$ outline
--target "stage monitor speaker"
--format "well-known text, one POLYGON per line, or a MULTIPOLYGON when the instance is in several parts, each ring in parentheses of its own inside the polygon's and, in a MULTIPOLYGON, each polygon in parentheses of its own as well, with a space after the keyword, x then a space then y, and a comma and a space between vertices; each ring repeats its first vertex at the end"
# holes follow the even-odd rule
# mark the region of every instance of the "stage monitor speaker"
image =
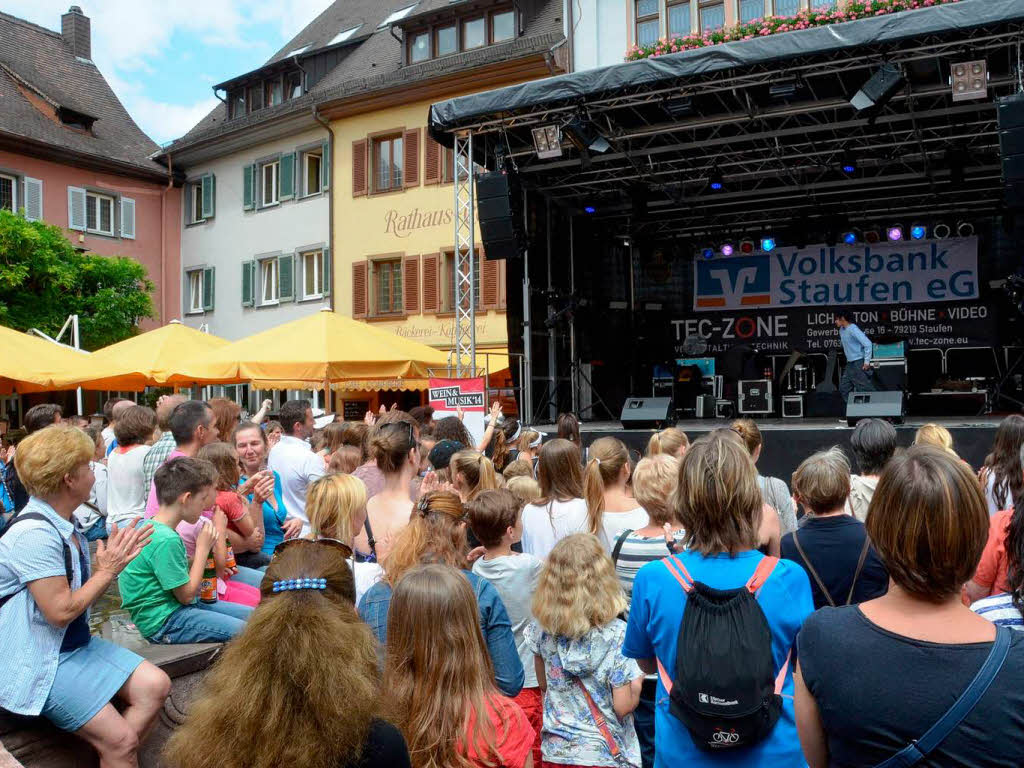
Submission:
POLYGON ((701 419, 708 419, 716 417, 716 407, 717 399, 712 395, 701 395, 696 398, 696 409, 695 417, 701 419))
POLYGON ((841 418, 844 413, 844 405, 841 395, 834 390, 822 391, 820 385, 817 391, 808 396, 806 403, 806 414, 812 418, 841 418))
POLYGON ((1006 205, 1012 209, 1024 209, 1024 94, 1015 94, 998 100, 997 116, 1005 198, 1006 205))
POLYGON ((665 427, 671 423, 672 407, 672 398, 639 397, 641 398, 627 398, 622 410, 620 420, 624 429, 656 429, 665 427))
POLYGON ((903 422, 904 393, 900 391, 854 392, 850 393, 846 411, 847 424, 854 427, 858 421, 867 418, 877 418, 890 420, 897 423, 903 422))
POLYGON ((521 196, 514 179, 504 172, 497 171, 478 174, 476 178, 476 193, 477 215, 480 227, 480 236, 486 258, 490 260, 517 258, 522 255, 523 241, 521 230, 521 196))

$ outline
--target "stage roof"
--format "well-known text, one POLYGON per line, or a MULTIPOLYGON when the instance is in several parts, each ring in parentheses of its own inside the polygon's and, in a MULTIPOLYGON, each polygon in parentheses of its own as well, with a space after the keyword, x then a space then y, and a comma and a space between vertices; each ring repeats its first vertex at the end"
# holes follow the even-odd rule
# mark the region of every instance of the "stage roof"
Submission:
POLYGON ((997 213, 1002 199, 995 99, 1020 90, 1018 58, 1024 27, 1024 0, 967 0, 957 3, 731 43, 545 79, 433 104, 430 116, 430 133, 450 145, 452 131, 472 130, 479 159, 492 168, 500 154, 515 167, 524 186, 575 212, 593 206, 595 218, 636 231, 692 237, 732 231, 737 234, 796 226, 826 229, 848 224, 886 224, 891 217, 972 219, 997 213), (545 125, 564 126, 578 116, 587 120, 612 146, 606 153, 582 152, 564 139, 562 156, 540 161, 534 150, 531 129, 545 125), (848 101, 886 61, 901 67, 907 83, 876 115, 858 114, 848 101), (985 59, 990 77, 984 99, 952 102, 950 64, 985 59), (723 175, 724 189, 712 193, 707 182, 716 171, 723 175), (845 174, 840 167, 852 156, 857 172, 845 174))

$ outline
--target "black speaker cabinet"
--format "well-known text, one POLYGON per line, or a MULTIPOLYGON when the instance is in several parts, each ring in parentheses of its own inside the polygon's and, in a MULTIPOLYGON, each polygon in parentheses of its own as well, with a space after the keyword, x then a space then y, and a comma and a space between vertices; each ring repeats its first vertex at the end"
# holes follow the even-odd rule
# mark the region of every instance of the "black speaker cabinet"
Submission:
POLYGON ((1024 94, 1015 94, 999 100, 997 108, 997 115, 1005 197, 1007 205, 1011 208, 1018 209, 1024 208, 1024 94))
POLYGON ((812 418, 843 418, 845 408, 841 395, 835 391, 817 391, 808 396, 806 403, 806 414, 812 418))
POLYGON ((476 193, 477 215, 480 226, 480 236, 486 258, 492 260, 515 258, 521 255, 523 244, 521 229, 522 216, 521 211, 521 194, 513 176, 500 171, 477 174, 476 179, 476 193))
POLYGON ((620 418, 623 428, 630 429, 659 429, 671 424, 672 398, 640 397, 642 398, 628 398, 623 407, 620 418))
POLYGON ((866 418, 876 418, 885 419, 898 423, 902 423, 904 410, 904 393, 900 391, 854 392, 850 393, 846 411, 847 424, 852 427, 859 421, 866 418))

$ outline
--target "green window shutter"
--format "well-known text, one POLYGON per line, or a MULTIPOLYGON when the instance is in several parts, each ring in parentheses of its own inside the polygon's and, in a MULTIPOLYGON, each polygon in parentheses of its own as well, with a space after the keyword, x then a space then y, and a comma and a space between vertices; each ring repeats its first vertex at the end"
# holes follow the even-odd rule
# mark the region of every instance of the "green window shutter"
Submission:
POLYGON ((323 290, 322 292, 324 297, 330 296, 331 290, 331 283, 332 265, 330 248, 323 248, 323 265, 322 270, 323 290))
POLYGON ((278 257, 279 269, 279 302, 294 301, 294 263, 295 259, 293 254, 286 254, 278 257))
POLYGON ((331 176, 330 141, 323 142, 321 170, 322 180, 322 189, 329 189, 331 176))
POLYGON ((255 263, 252 261, 242 262, 242 307, 250 307, 254 306, 254 289, 255 263))
POLYGON ((243 210, 252 210, 254 207, 254 202, 253 165, 248 165, 243 168, 243 210))
POLYGON ((287 153, 280 156, 280 179, 279 200, 285 200, 295 198, 295 173, 296 157, 295 153, 287 153))
POLYGON ((213 174, 207 174, 201 178, 201 197, 202 215, 204 219, 214 218, 215 200, 215 178, 213 174))
POLYGON ((212 311, 214 308, 215 282, 214 277, 215 268, 211 267, 203 269, 203 311, 212 311))

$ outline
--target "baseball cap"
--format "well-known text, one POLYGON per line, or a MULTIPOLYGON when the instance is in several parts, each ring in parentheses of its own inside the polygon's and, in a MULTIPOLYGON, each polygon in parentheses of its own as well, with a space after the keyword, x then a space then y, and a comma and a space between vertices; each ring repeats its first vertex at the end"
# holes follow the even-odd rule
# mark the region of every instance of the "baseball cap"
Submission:
POLYGON ((464 450, 464 446, 461 442, 450 440, 444 440, 437 443, 430 452, 428 458, 431 465, 435 470, 442 470, 447 468, 453 455, 458 452, 464 450))

